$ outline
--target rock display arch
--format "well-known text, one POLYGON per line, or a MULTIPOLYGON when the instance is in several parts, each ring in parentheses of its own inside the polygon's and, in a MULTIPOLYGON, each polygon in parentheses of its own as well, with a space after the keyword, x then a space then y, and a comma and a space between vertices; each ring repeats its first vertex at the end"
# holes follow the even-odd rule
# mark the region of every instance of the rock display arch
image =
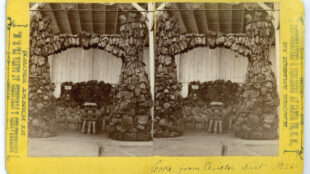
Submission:
POLYGON ((158 19, 156 29, 156 55, 155 64, 156 68, 155 79, 155 114, 154 137, 171 137, 183 135, 183 119, 180 113, 180 92, 181 86, 177 79, 175 59, 175 55, 186 52, 197 47, 209 47, 213 49, 217 47, 221 47, 229 49, 243 56, 248 58, 249 62, 246 75, 246 79, 239 92, 239 102, 237 108, 237 118, 234 122, 234 129, 236 136, 247 139, 275 139, 278 135, 278 111, 279 99, 275 75, 271 67, 271 63, 269 59, 269 48, 272 40, 273 28, 270 16, 266 16, 260 11, 256 11, 246 15, 246 33, 234 34, 226 34, 210 32, 204 34, 186 33, 180 33, 176 21, 167 14, 169 13, 163 13, 158 19))
MULTIPOLYGON (((175 137, 183 134, 183 121, 180 112, 180 92, 181 86, 177 79, 177 69, 174 56, 198 47, 224 47, 248 58, 249 62, 245 81, 240 91, 238 107, 237 111, 238 115, 234 125, 236 136, 248 139, 272 139, 277 138, 278 120, 277 108, 279 104, 275 75, 272 71, 268 53, 273 27, 271 23, 271 18, 264 16, 259 12, 247 15, 246 34, 225 34, 210 32, 204 34, 186 33, 180 33, 176 21, 165 12, 158 16, 156 24, 155 66, 154 137, 175 137)), ((53 99, 52 94, 55 86, 50 82, 48 56, 73 47, 96 48, 106 51, 117 57, 122 59, 122 67, 119 81, 116 87, 114 108, 110 123, 109 135, 112 139, 131 141, 144 141, 151 140, 152 122, 150 109, 153 105, 149 79, 145 69, 145 65, 142 61, 143 43, 146 30, 145 18, 138 19, 135 13, 128 13, 128 16, 120 16, 120 35, 103 35, 83 33, 77 35, 61 34, 52 34, 49 25, 49 21, 38 14, 32 17, 30 29, 29 89, 29 137, 33 137, 33 132, 40 132, 36 137, 46 137, 54 135, 56 126, 46 126, 55 124, 52 114, 45 113, 52 110, 53 99), (30 95, 32 91, 36 91, 37 95, 30 95)))
POLYGON ((51 112, 53 100, 52 94, 54 87, 50 80, 49 73, 49 65, 47 60, 49 55, 55 54, 73 47, 81 47, 85 49, 96 48, 106 51, 117 57, 122 59, 122 66, 118 84, 116 86, 114 104, 114 108, 110 122, 109 136, 115 139, 133 141, 146 141, 152 139, 151 132, 152 124, 150 110, 153 104, 151 96, 149 79, 145 69, 145 65, 142 60, 143 46, 143 42, 146 32, 145 18, 138 19, 137 13, 128 13, 128 16, 121 16, 120 21, 121 25, 120 30, 121 35, 102 35, 83 33, 77 35, 59 34, 52 34, 50 29, 48 20, 39 15, 34 16, 31 22, 30 36, 29 85, 29 91, 40 91, 40 95, 29 95, 29 137, 32 137, 33 132, 40 132, 36 137, 46 137, 55 135, 56 126, 52 114, 46 115, 47 111, 51 112))

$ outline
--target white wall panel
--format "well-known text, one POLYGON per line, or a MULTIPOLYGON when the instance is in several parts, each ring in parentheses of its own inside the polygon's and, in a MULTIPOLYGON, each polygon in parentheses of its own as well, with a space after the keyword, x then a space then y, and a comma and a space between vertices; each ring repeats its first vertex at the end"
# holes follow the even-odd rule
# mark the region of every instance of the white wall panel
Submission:
MULTIPOLYGON (((247 69, 248 60, 244 57, 237 55, 232 51, 224 48, 208 49, 210 48, 197 48, 186 53, 179 55, 177 55, 175 60, 178 66, 178 80, 183 83, 182 96, 187 96, 187 88, 188 82, 195 81, 202 81, 200 82, 215 80, 219 79, 230 80, 234 82, 243 83, 247 69)), ((98 49, 93 49, 85 50, 81 48, 73 48, 49 57, 49 61, 51 68, 51 81, 57 84, 60 84, 67 81, 77 82, 95 80, 116 84, 118 81, 121 70, 122 63, 120 59, 108 53, 98 49)), ((270 56, 272 64, 272 68, 278 78, 280 72, 276 72, 275 49, 271 47, 270 52, 270 56)), ((149 61, 149 53, 147 48, 144 48, 143 53, 143 60, 146 65, 146 70, 149 74, 149 69, 148 65, 149 61)))

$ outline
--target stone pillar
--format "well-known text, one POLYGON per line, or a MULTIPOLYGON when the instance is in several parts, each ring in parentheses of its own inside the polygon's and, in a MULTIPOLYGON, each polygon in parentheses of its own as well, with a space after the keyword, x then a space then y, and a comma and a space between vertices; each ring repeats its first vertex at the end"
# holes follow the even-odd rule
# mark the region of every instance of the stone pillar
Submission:
POLYGON ((183 120, 181 112, 182 108, 180 104, 181 98, 180 92, 181 90, 181 85, 177 79, 177 67, 175 61, 175 50, 173 50, 171 46, 174 38, 176 38, 178 31, 175 21, 166 14, 162 14, 157 21, 156 32, 156 40, 155 77, 155 111, 154 134, 155 137, 173 137, 182 135, 184 127, 183 124, 183 120))
POLYGON ((34 18, 31 22, 30 33, 30 52, 29 69, 28 102, 28 136, 38 138, 49 137, 54 136, 56 132, 55 115, 54 98, 53 94, 55 85, 51 83, 50 78, 50 66, 48 62, 47 56, 43 49, 40 49, 41 45, 50 34, 49 26, 49 22, 41 16, 34 16, 34 18))
POLYGON ((145 65, 142 60, 143 48, 143 41, 145 36, 146 28, 145 22, 143 18, 139 21, 136 20, 136 13, 129 13, 128 19, 124 16, 120 16, 121 25, 120 29, 123 46, 122 48, 126 54, 123 58, 123 63, 120 78, 115 91, 114 107, 113 114, 110 120, 109 137, 119 140, 130 141, 147 141, 152 139, 151 133, 152 125, 150 110, 153 104, 150 91, 150 83, 145 69, 145 65))
POLYGON ((246 74, 246 80, 242 87, 241 86, 237 119, 235 120, 234 129, 236 136, 245 139, 274 139, 278 138, 278 113, 279 97, 277 91, 277 87, 275 75, 272 70, 269 58, 269 50, 271 42, 273 27, 269 17, 264 19, 262 11, 258 11, 253 14, 246 14, 247 23, 246 28, 248 37, 251 43, 251 54, 249 58, 248 70, 246 74))

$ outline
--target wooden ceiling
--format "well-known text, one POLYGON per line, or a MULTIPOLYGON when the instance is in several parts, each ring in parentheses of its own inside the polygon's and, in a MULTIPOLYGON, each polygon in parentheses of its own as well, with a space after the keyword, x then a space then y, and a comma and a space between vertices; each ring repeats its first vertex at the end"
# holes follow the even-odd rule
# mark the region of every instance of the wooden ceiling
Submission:
MULTIPOLYGON (((53 33, 61 33, 76 34, 82 32, 86 32, 102 34, 119 34, 119 16, 128 13, 127 10, 136 10, 130 3, 126 4, 117 3, 119 4, 80 3, 76 4, 61 3, 45 3, 40 5, 38 11, 44 16, 51 19, 51 25, 53 33)), ((260 9, 259 5, 255 3, 177 3, 171 3, 163 10, 167 10, 170 15, 176 19, 182 32, 199 33, 203 33, 210 31, 225 33, 245 33, 245 21, 244 17, 246 12, 253 9, 260 9)), ((138 4, 147 10, 147 4, 143 3, 138 4)), ((269 7, 273 10, 273 3, 265 3, 269 7)), ((160 2, 156 5, 159 6, 160 2)), ((31 7, 34 4, 30 4, 31 7)))

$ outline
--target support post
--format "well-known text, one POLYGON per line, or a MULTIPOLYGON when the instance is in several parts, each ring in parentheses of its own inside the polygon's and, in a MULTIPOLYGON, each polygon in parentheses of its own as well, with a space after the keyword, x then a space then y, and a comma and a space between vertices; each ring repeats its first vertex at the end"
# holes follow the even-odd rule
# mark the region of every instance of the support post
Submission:
MULTIPOLYGON (((155 78, 155 69, 154 71, 155 66, 154 47, 154 34, 153 29, 154 21, 153 23, 154 17, 154 12, 148 12, 147 15, 148 21, 147 25, 148 23, 149 41, 149 66, 150 74, 149 73, 150 80, 151 92, 153 103, 155 100, 154 94, 155 78)), ((151 109, 152 123, 152 130, 151 133, 153 138, 154 136, 154 103, 151 109)), ((149 2, 148 5, 148 10, 150 11, 154 9, 154 4, 151 2, 149 2)))
POLYGON ((280 95, 280 86, 281 86, 279 82, 280 82, 280 49, 280 30, 279 25, 280 21, 280 15, 278 10, 280 7, 279 8, 279 3, 275 3, 274 6, 275 11, 273 12, 275 33, 275 45, 276 63, 276 72, 277 86, 277 90, 280 95))
POLYGON ((32 19, 32 18, 36 13, 40 14, 40 12, 38 11, 34 11, 38 9, 39 9, 40 6, 42 6, 42 3, 36 3, 31 7, 30 11, 31 9, 30 15, 30 19, 32 19))

